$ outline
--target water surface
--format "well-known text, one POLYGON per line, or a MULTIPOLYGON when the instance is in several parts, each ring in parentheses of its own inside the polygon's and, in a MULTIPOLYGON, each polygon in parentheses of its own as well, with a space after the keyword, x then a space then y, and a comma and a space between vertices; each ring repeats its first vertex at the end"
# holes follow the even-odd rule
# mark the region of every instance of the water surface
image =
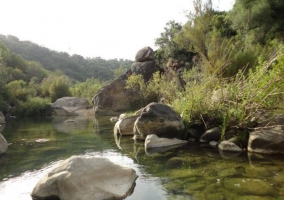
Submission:
POLYGON ((56 118, 18 119, 10 120, 1 132, 10 144, 6 153, 0 156, 0 200, 31 200, 30 194, 33 188, 41 177, 53 168, 56 164, 73 155, 98 155, 106 157, 116 163, 129 166, 135 169, 139 177, 136 181, 134 192, 125 199, 132 200, 153 200, 174 199, 178 200, 189 199, 253 199, 284 199, 284 163, 283 156, 268 156, 244 153, 240 155, 230 154, 220 154, 217 149, 193 143, 172 149, 160 149, 149 151, 145 151, 143 143, 139 142, 134 142, 130 136, 114 137, 113 132, 114 124, 110 122, 109 117, 101 117, 97 118, 91 117, 54 117, 56 118), (74 121, 66 123, 66 120, 74 121))

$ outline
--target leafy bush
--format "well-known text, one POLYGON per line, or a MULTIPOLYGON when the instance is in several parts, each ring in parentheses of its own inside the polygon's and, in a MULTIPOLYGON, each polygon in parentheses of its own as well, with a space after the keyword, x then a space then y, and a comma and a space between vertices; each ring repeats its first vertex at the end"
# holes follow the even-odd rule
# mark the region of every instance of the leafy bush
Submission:
POLYGON ((104 83, 100 82, 98 79, 92 78, 90 78, 83 82, 84 83, 78 82, 70 88, 70 89, 72 96, 74 96, 84 98, 91 100, 92 97, 103 87, 104 83))
POLYGON ((17 108, 17 115, 20 116, 42 116, 47 114, 50 104, 49 100, 38 97, 31 97, 33 98, 29 98, 26 102, 19 102, 19 104, 17 108))

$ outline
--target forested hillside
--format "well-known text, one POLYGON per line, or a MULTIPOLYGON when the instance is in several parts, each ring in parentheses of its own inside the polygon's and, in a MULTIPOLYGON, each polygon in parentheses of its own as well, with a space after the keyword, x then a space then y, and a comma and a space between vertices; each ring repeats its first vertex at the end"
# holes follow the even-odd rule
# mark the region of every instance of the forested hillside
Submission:
POLYGON ((44 47, 38 45, 29 41, 20 41, 17 37, 10 35, 6 36, 4 35, 0 35, 0 39, 10 51, 11 53, 15 53, 21 56, 25 59, 29 61, 34 61, 38 62, 42 65, 44 69, 54 72, 60 70, 66 75, 73 79, 78 81, 83 82, 88 78, 93 78, 97 79, 101 81, 108 81, 113 79, 115 75, 115 71, 119 68, 128 69, 133 62, 130 60, 119 59, 115 59, 105 60, 99 57, 93 58, 85 58, 79 55, 70 55, 65 52, 60 52, 54 51, 44 47))
POLYGON ((105 60, 100 58, 85 58, 79 55, 73 55, 71 56, 66 53, 53 51, 28 41, 20 41, 17 37, 9 35, 9 36, 0 35, 0 110, 5 114, 9 114, 21 116, 42 115, 47 114, 49 103, 53 102, 59 98, 66 96, 74 96, 86 98, 90 100, 94 94, 100 90, 104 85, 113 80, 129 68, 133 61, 120 59, 105 60))

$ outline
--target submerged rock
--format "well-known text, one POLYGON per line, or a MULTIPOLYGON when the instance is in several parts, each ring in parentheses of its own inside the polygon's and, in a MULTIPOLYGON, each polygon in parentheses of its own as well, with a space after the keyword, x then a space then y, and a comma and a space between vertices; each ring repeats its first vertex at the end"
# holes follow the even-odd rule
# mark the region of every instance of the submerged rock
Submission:
POLYGON ((39 199, 58 198, 62 200, 87 200, 94 199, 98 200, 113 199, 122 199, 129 195, 134 186, 134 183, 137 177, 135 170, 125 166, 121 166, 113 163, 107 159, 102 157, 84 156, 73 156, 66 160, 55 168, 41 179, 34 188, 31 194, 32 198, 39 199))
POLYGON ((228 191, 241 195, 247 195, 266 196, 273 196, 277 195, 278 191, 275 189, 273 185, 272 185, 268 182, 264 180, 257 179, 243 178, 226 178, 224 181, 224 186, 228 191))

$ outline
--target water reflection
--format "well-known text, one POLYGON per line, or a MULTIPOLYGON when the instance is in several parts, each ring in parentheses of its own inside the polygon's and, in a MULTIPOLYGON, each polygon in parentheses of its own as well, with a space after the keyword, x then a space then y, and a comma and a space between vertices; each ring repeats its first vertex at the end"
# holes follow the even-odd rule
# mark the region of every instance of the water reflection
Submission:
POLYGON ((219 153, 218 149, 207 146, 201 146, 196 143, 190 143, 182 146, 159 149, 145 150, 143 142, 135 142, 131 136, 113 135, 113 124, 108 117, 90 118, 73 117, 65 118, 57 118, 17 121, 8 123, 2 133, 9 143, 12 143, 6 153, 0 156, 0 199, 30 199, 29 194, 39 179, 56 163, 68 158, 73 155, 98 155, 106 157, 118 164, 127 165, 135 169, 139 177, 136 181, 136 185, 132 194, 125 199, 155 200, 164 199, 271 199, 283 199, 284 193, 284 167, 283 156, 268 156, 243 153, 239 155, 219 153))

